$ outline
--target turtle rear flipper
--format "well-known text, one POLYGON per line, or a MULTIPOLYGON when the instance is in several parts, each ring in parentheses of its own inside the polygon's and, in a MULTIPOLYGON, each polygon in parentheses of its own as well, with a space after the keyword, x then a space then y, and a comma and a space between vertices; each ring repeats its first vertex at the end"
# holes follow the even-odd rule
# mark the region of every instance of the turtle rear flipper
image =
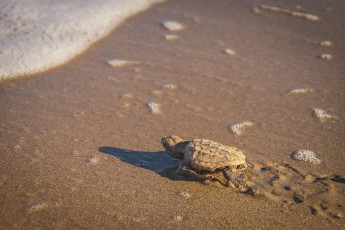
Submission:
POLYGON ((241 191, 244 191, 248 189, 248 187, 245 181, 245 174, 242 172, 232 172, 231 169, 225 169, 222 171, 224 176, 227 181, 226 186, 229 187, 235 188, 241 191))

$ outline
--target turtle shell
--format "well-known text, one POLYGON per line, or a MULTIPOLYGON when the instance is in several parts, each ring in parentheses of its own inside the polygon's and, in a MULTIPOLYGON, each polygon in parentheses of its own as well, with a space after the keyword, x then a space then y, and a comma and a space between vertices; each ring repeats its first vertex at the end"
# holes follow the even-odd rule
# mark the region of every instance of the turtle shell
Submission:
POLYGON ((214 171, 228 166, 235 166, 240 165, 245 163, 245 156, 242 151, 234 147, 225 146, 220 143, 205 139, 194 139, 186 146, 185 151, 185 158, 190 164, 194 169, 210 171, 214 171))

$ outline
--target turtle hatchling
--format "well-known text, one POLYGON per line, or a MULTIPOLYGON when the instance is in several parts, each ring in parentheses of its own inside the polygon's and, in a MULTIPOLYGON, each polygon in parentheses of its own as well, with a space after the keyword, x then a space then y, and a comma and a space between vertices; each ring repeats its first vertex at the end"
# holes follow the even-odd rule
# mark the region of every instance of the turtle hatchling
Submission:
POLYGON ((173 157, 177 159, 184 160, 179 164, 178 172, 202 180, 211 180, 215 177, 211 174, 214 172, 222 172, 227 182, 225 186, 236 188, 242 191, 247 188, 245 181, 243 170, 247 169, 247 164, 245 160, 245 156, 242 151, 234 147, 226 146, 220 143, 205 139, 196 139, 189 141, 185 140, 173 135, 171 136, 162 137, 161 142, 166 151, 173 157))

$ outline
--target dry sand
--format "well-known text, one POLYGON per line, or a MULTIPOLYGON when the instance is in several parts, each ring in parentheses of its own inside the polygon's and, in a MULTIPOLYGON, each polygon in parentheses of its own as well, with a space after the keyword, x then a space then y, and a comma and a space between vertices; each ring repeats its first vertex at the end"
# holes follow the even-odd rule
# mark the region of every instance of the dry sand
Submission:
POLYGON ((276 1, 183 0, 166 2, 130 19, 103 40, 93 46, 84 54, 66 65, 29 78, 0 82, 1 123, 0 148, 1 152, 0 169, 0 225, 2 229, 244 229, 343 229, 345 225, 345 140, 344 66, 345 56, 345 3, 341 0, 300 1, 294 0, 276 1), (168 157, 160 143, 160 137, 174 133, 185 139, 206 138, 240 148, 254 166, 247 170, 248 183, 261 193, 253 197, 226 188, 217 182, 203 183, 175 174, 177 162, 168 157), (307 12, 320 17, 316 22, 289 14, 255 8, 261 4, 280 7, 294 11, 307 12), (316 165, 291 159, 290 154, 299 149, 311 149, 322 162, 316 165), (167 31, 161 23, 168 20, 181 23, 185 29, 175 32, 167 31), (253 123, 237 135, 228 127, 246 121, 253 123), (319 119, 313 115, 313 108, 320 108, 331 114, 332 118, 319 119), (122 67, 112 67, 106 62, 113 59, 135 62, 122 67), (178 39, 169 41, 164 38, 167 33, 178 35, 178 39), (290 93, 292 89, 313 89, 304 93, 290 93), (327 39, 334 45, 327 48, 319 44, 327 39), (329 60, 320 59, 322 54, 331 54, 333 58, 329 60), (235 56, 224 53, 225 49, 234 50, 235 56), (154 113, 153 104, 159 110, 154 113), (170 84, 176 87, 163 87, 170 84))

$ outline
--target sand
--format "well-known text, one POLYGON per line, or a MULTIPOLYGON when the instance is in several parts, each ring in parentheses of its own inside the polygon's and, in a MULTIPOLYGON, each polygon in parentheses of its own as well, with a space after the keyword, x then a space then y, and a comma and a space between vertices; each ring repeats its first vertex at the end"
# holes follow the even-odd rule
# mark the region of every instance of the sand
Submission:
POLYGON ((344 73, 345 6, 342 0, 326 1, 243 1, 217 0, 213 1, 182 0, 163 3, 129 19, 104 39, 94 45, 86 52, 65 65, 27 78, 0 82, 1 123, 0 148, 1 152, 0 169, 1 200, 0 225, 3 229, 263 229, 344 229, 345 174, 345 132, 344 73), (253 165, 246 172, 248 183, 256 192, 255 196, 226 188, 217 181, 203 183, 175 173, 178 161, 168 157, 160 143, 161 136, 175 134, 185 139, 206 138, 241 149, 253 165), (318 16, 320 20, 312 21, 284 13, 254 10, 260 4, 280 7, 292 11, 311 13, 318 16), (311 150, 322 161, 318 164, 292 159, 290 154, 299 150, 311 150), (170 33, 178 35, 178 39, 171 41, 164 39, 167 31, 161 24, 165 21, 174 21, 184 25, 184 30, 170 33), (245 121, 253 123, 238 135, 228 128, 245 121), (314 116, 313 108, 321 108, 336 119, 320 119, 314 116), (108 60, 126 60, 136 64, 114 67, 107 64, 108 60), (324 52, 333 55, 331 61, 319 58, 324 52), (305 93, 291 93, 291 89, 312 89, 305 93), (148 103, 159 107, 159 113, 153 113, 148 103), (321 41, 332 41, 333 46, 321 46, 321 41), (237 55, 229 55, 223 52, 230 47, 237 55), (174 85, 173 89, 165 86, 174 85))

